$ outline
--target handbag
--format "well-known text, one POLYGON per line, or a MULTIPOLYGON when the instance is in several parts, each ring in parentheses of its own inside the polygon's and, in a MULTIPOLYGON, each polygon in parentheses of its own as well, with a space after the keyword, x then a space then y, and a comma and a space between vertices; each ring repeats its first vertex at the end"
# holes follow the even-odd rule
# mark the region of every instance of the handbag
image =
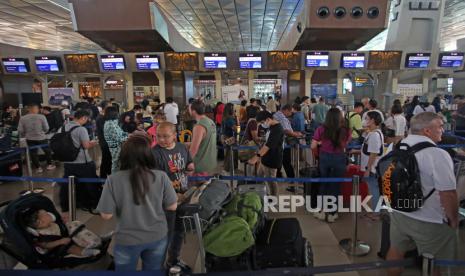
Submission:
POLYGON ((385 126, 384 129, 384 134, 387 138, 388 137, 392 138, 396 136, 396 122, 394 116, 392 116, 393 123, 394 125, 394 129, 391 129, 385 126))
MULTIPOLYGON (((255 156, 256 152, 256 150, 254 149, 239 149, 238 152, 238 159, 243 162, 245 162, 255 156)), ((244 135, 241 139, 239 146, 257 146, 257 144, 252 140, 245 139, 245 137, 248 131, 250 122, 250 121, 254 119, 250 119, 247 124, 246 128, 244 132, 244 135)))

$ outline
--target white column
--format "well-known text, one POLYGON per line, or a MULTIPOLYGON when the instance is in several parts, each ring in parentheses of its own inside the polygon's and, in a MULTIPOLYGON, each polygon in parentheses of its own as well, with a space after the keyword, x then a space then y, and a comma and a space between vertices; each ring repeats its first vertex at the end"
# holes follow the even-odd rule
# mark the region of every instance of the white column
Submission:
POLYGON ((215 98, 220 101, 222 101, 222 78, 221 71, 217 70, 214 71, 215 81, 215 98))
POLYGON ((73 79, 72 82, 72 86, 74 91, 73 96, 72 98, 74 102, 78 102, 79 100, 79 81, 77 79, 73 79))
POLYGON ((126 105, 128 110, 129 110, 133 109, 134 103, 134 89, 133 82, 132 73, 128 73, 130 74, 126 74, 125 78, 126 84, 126 105))
POLYGON ((338 70, 337 73, 337 93, 338 95, 342 95, 343 93, 343 79, 345 75, 345 72, 341 71, 343 70, 338 70))
POLYGON ((311 97, 311 81, 314 71, 314 69, 309 69, 311 70, 306 69, 308 70, 305 70, 305 91, 304 95, 310 97, 311 97))
POLYGON ((165 72, 163 71, 154 71, 155 74, 158 79, 159 83, 159 98, 162 103, 166 102, 166 91, 165 76, 165 72))
POLYGON ((248 99, 250 99, 254 97, 254 85, 255 71, 253 70, 249 70, 248 73, 248 99))
POLYGON ((46 74, 43 79, 38 77, 39 80, 40 78, 41 84, 42 95, 43 105, 49 105, 48 87, 48 78, 46 74))

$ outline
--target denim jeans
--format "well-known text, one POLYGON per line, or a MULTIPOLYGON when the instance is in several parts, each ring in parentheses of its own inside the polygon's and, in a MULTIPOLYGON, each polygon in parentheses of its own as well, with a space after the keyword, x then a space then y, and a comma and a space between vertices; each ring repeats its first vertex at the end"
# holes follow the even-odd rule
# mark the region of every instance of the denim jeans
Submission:
POLYGON ((373 210, 374 211, 377 205, 380 198, 380 194, 379 187, 378 179, 376 175, 372 173, 370 173, 370 176, 367 181, 370 194, 372 195, 371 203, 371 207, 373 210))
MULTIPOLYGON (((321 152, 320 155, 320 174, 322 178, 329 177, 334 177, 336 178, 343 177, 346 171, 347 156, 343 153, 337 154, 332 154, 321 152)), ((340 183, 321 183, 320 188, 320 195, 325 196, 333 196, 337 197, 341 194, 340 183)), ((338 204, 337 200, 335 204, 338 204)))
POLYGON ((115 271, 135 271, 140 257, 142 261, 142 270, 161 271, 163 263, 165 259, 165 255, 168 242, 168 238, 166 237, 162 239, 154 242, 144 244, 136 245, 123 245, 115 244, 114 253, 115 271))

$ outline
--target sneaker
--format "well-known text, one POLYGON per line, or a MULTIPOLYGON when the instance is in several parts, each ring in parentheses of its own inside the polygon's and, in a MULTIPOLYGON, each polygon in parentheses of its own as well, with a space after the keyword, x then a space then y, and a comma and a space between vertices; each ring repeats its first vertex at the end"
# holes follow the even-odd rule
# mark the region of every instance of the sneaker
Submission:
POLYGON ((38 168, 38 170, 37 168, 35 172, 38 174, 39 174, 43 173, 43 169, 42 168, 38 168))
POLYGON ((320 211, 320 212, 313 213, 313 216, 318 219, 321 220, 323 220, 324 221, 326 217, 326 214, 324 212, 320 211))
POLYGON ((334 223, 338 218, 338 214, 336 213, 334 214, 328 214, 327 218, 327 222, 330 223, 334 223))
POLYGON ((56 166, 52 164, 49 165, 45 168, 49 171, 56 169, 56 166))

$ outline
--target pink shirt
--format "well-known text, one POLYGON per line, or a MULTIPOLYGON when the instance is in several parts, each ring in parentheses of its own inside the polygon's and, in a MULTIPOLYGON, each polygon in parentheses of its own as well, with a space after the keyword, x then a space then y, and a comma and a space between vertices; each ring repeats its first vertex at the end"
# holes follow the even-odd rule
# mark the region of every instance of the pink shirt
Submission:
POLYGON ((323 152, 332 154, 339 153, 344 153, 346 147, 348 143, 351 139, 351 131, 347 129, 346 131, 346 135, 345 139, 341 142, 341 147, 335 149, 332 143, 329 139, 322 138, 324 137, 324 130, 325 132, 324 126, 321 126, 317 128, 313 137, 313 140, 317 141, 322 143, 321 144, 320 151, 323 152))

